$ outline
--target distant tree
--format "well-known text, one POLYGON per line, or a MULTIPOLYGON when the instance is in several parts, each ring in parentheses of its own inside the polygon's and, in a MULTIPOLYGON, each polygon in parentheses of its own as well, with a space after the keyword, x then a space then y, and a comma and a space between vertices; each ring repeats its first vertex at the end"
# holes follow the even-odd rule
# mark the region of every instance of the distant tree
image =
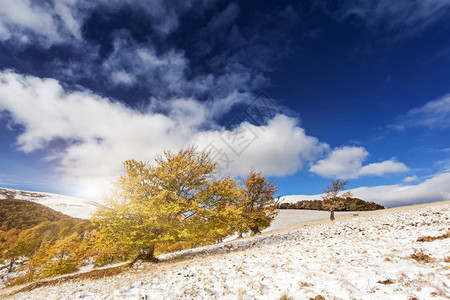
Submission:
POLYGON ((339 204, 343 204, 346 198, 351 197, 351 192, 344 192, 345 188, 349 181, 343 181, 339 180, 333 180, 331 184, 324 190, 325 194, 322 196, 324 205, 330 212, 330 220, 335 220, 334 213, 337 208, 339 204))
POLYGON ((241 194, 237 182, 229 178, 215 179, 214 175, 218 172, 217 164, 211 161, 209 153, 199 152, 193 146, 177 153, 165 151, 163 155, 158 155, 155 160, 155 166, 147 163, 131 160, 124 162, 126 174, 120 177, 115 185, 115 189, 105 200, 105 204, 99 208, 92 219, 93 224, 97 226, 99 236, 113 247, 134 251, 138 253, 137 258, 149 260, 154 259, 155 244, 168 244, 181 241, 206 242, 212 239, 220 240, 225 236, 232 233, 229 226, 234 223, 235 217, 238 213, 237 201, 241 194))
POLYGON ((243 185, 243 193, 241 205, 242 209, 243 219, 242 227, 240 229, 241 232, 250 230, 252 235, 260 233, 262 229, 267 228, 278 213, 277 208, 277 203, 274 198, 274 194, 276 191, 276 185, 272 182, 268 182, 266 178, 261 175, 261 172, 258 173, 252 169, 247 179, 242 179, 243 185))

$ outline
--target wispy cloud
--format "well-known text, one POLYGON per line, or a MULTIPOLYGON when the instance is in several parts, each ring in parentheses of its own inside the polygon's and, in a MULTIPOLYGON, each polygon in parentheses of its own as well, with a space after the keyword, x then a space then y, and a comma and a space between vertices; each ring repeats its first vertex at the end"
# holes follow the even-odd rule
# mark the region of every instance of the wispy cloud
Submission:
MULTIPOLYGON (((181 94, 187 95, 187 80, 184 73, 188 70, 188 60, 181 51, 172 49, 157 55, 155 47, 151 44, 138 44, 130 38, 122 35, 116 38, 113 45, 113 52, 105 59, 100 67, 99 73, 107 80, 109 84, 122 88, 127 87, 134 88, 137 86, 147 86, 152 93, 153 97, 160 98, 167 98, 174 94, 180 95, 181 94)), ((92 74, 84 74, 90 78, 92 74)))
POLYGON ((70 0, 35 1, 27 0, 4 0, 0 6, 0 40, 14 40, 26 44, 37 42, 43 46, 48 47, 55 44, 70 43, 74 40, 80 40, 82 36, 82 26, 86 18, 96 11, 107 13, 116 12, 125 7, 147 15, 149 24, 155 33, 161 36, 166 36, 178 28, 180 17, 190 11, 194 10, 199 13, 217 1, 188 0, 177 2, 158 0, 143 1, 137 0, 102 0, 98 1, 70 0))
POLYGON ((400 173, 410 170, 402 163, 391 160, 387 160, 382 162, 368 164, 363 166, 363 161, 365 161, 369 154, 363 147, 343 147, 334 150, 324 159, 320 160, 315 164, 310 167, 310 171, 323 177, 330 178, 353 179, 362 176, 366 176, 370 175, 375 176, 381 176, 392 173, 400 173))
POLYGON ((420 107, 412 109, 405 114, 399 117, 399 121, 390 127, 399 130, 403 130, 412 127, 426 127, 432 129, 446 129, 450 127, 450 95, 446 95, 441 98, 437 100, 431 101, 420 107))
MULTIPOLYGON (((402 38, 409 37, 425 29, 436 22, 442 19, 450 9, 450 0, 399 0, 395 1, 385 0, 372 1, 362 0, 346 0, 342 2, 342 6, 337 10, 332 11, 333 15, 339 19, 357 18, 363 24, 372 31, 402 38)), ((329 9, 333 6, 328 6, 329 9)))
POLYGON ((242 94, 242 101, 247 93, 254 93, 270 85, 270 76, 275 62, 285 57, 292 49, 290 42, 289 33, 299 21, 297 12, 289 6, 273 11, 269 14, 256 11, 251 18, 247 18, 244 25, 239 25, 240 9, 238 2, 232 2, 225 6, 215 7, 213 1, 184 1, 175 5, 171 2, 155 0, 148 2, 128 0, 126 1, 102 1, 97 6, 90 4, 77 19, 83 30, 82 39, 70 45, 66 50, 70 55, 52 58, 46 66, 52 73, 54 78, 69 84, 76 85, 81 82, 95 90, 136 96, 140 100, 164 101, 179 97, 190 97, 200 100, 211 100, 225 98, 236 92, 242 94), (206 20, 203 24, 192 28, 192 33, 174 41, 170 34, 175 34, 181 17, 189 12, 190 17, 198 15, 206 20), (124 6, 139 17, 117 30, 108 20, 115 17, 114 13, 124 6), (96 21, 111 27, 103 33, 101 40, 88 38, 91 29, 94 33, 97 25, 96 21), (161 26, 165 28, 154 31, 139 32, 140 38, 136 38, 136 28, 147 26, 161 26), (97 9, 101 9, 100 21, 91 15, 97 9), (214 7, 206 14, 201 13, 210 6, 214 7), (206 2, 199 6, 197 2, 206 2))

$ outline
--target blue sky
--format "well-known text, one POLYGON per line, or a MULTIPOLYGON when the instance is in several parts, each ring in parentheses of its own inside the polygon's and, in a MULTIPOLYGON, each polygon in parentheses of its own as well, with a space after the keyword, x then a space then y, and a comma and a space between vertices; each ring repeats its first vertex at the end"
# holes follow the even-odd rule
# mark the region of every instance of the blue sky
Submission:
POLYGON ((103 1, 67 0, 53 1, 1 0, 0 9, 0 186, 12 188, 60 193, 94 199, 109 189, 110 183, 122 172, 121 161, 128 159, 150 160, 165 149, 177 150, 192 144, 214 152, 223 173, 236 177, 245 176, 253 166, 276 182, 280 195, 317 195, 333 179, 347 179, 356 196, 390 206, 450 199, 450 39, 450 0, 392 1, 385 0, 299 1, 224 1, 217 0, 153 1, 125 0, 103 1))

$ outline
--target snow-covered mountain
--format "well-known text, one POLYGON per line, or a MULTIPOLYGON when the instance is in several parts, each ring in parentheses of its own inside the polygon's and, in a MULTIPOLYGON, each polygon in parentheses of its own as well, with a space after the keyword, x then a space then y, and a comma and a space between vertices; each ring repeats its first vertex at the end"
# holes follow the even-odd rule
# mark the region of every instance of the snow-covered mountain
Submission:
POLYGON ((95 212, 98 203, 95 202, 73 197, 56 194, 48 193, 34 192, 17 190, 4 188, 0 188, 0 199, 13 199, 33 201, 46 206, 50 208, 76 218, 89 219, 91 215, 95 212))

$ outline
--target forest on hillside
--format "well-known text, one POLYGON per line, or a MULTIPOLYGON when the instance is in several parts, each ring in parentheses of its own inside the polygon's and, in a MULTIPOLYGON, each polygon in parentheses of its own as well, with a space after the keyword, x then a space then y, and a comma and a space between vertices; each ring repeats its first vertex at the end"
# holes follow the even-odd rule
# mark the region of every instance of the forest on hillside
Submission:
POLYGON ((83 258, 89 256, 83 247, 87 241, 87 232, 91 231, 93 227, 90 221, 74 218, 53 210, 41 204, 25 200, 9 199, 1 199, 0 204, 0 271, 6 271, 6 274, 18 270, 22 271, 22 276, 17 277, 9 284, 25 282, 32 279, 46 277, 74 271, 84 262, 83 258))
MULTIPOLYGON (((335 210, 338 211, 369 211, 374 210, 385 209, 385 207, 381 205, 374 202, 368 202, 358 198, 348 197, 341 199, 335 210)), ((295 209, 318 210, 329 210, 324 206, 324 201, 320 200, 302 200, 295 203, 280 203, 277 205, 278 209, 295 209)))

